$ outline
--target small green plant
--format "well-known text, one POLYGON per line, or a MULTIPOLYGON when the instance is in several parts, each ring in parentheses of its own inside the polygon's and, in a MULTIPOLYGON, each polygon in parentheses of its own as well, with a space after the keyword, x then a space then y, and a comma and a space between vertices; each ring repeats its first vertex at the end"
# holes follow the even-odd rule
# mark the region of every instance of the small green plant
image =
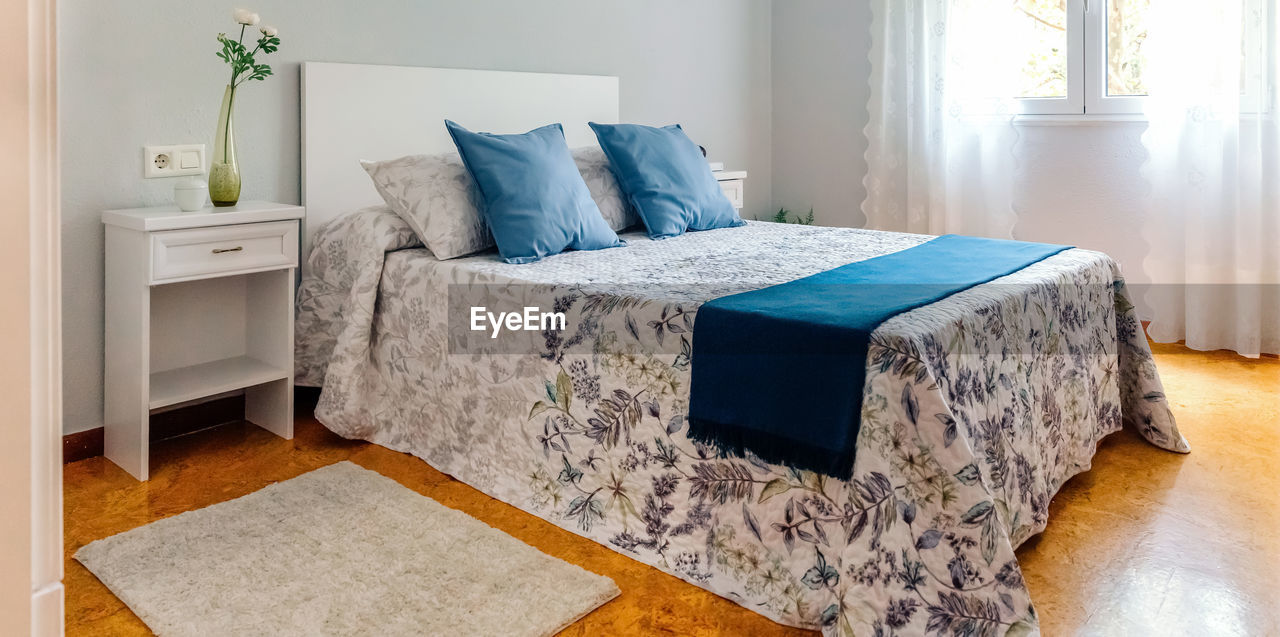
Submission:
POLYGON ((814 225, 815 218, 812 206, 807 214, 804 218, 796 214, 793 219, 789 210, 783 207, 773 216, 772 221, 776 223, 789 223, 803 225, 814 225))

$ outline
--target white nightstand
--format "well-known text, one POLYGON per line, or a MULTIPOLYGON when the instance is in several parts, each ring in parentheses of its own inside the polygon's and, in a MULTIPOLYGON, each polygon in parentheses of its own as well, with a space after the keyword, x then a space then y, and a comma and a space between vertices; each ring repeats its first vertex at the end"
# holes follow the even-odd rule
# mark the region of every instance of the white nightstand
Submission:
POLYGON ((743 207, 744 198, 744 185, 747 175, 747 171, 713 171, 715 176, 726 196, 732 204, 734 208, 740 211, 743 207))
POLYGON ((234 207, 181 213, 175 206, 104 211, 101 218, 106 227, 104 406, 105 456, 140 480, 149 476, 149 416, 152 411, 244 389, 246 419, 284 438, 293 437, 293 329, 295 269, 298 265, 299 221, 305 214, 301 206, 244 200, 234 207))

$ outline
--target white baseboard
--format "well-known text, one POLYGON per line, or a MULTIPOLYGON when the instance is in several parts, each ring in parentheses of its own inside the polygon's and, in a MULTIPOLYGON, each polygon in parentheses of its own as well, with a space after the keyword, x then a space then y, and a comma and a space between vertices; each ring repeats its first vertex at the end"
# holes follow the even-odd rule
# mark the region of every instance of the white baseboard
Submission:
POLYGON ((58 637, 64 634, 64 610, 65 590, 62 582, 57 582, 34 592, 32 598, 32 637, 58 637))

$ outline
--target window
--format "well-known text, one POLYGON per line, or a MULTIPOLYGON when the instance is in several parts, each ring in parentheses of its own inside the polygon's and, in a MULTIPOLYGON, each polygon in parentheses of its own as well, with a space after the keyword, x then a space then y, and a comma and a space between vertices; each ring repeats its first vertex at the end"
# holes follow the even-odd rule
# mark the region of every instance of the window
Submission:
MULTIPOLYGON (((1141 113, 1146 90, 1142 75, 1147 63, 1143 47, 1148 35, 1151 9, 1154 0, 1015 0, 1019 35, 1030 52, 1022 73, 1018 103, 1023 114, 1108 114, 1141 113)), ((1267 6, 1271 0, 1238 0, 1244 3, 1244 40, 1242 44, 1242 107, 1258 110, 1265 103, 1260 88, 1264 83, 1250 80, 1260 77, 1265 64, 1263 44, 1268 35, 1263 27, 1267 6)))

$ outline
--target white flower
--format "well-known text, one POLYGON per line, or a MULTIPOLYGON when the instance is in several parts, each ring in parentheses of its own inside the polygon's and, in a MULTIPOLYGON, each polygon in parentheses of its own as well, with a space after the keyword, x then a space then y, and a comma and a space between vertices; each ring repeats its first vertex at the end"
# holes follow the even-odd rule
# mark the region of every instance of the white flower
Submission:
POLYGON ((233 13, 234 18, 238 24, 249 26, 257 25, 260 19, 258 14, 252 12, 245 9, 236 9, 233 13))
POLYGON ((271 26, 264 26, 260 28, 260 32, 267 37, 275 37, 278 33, 278 28, 271 26))

